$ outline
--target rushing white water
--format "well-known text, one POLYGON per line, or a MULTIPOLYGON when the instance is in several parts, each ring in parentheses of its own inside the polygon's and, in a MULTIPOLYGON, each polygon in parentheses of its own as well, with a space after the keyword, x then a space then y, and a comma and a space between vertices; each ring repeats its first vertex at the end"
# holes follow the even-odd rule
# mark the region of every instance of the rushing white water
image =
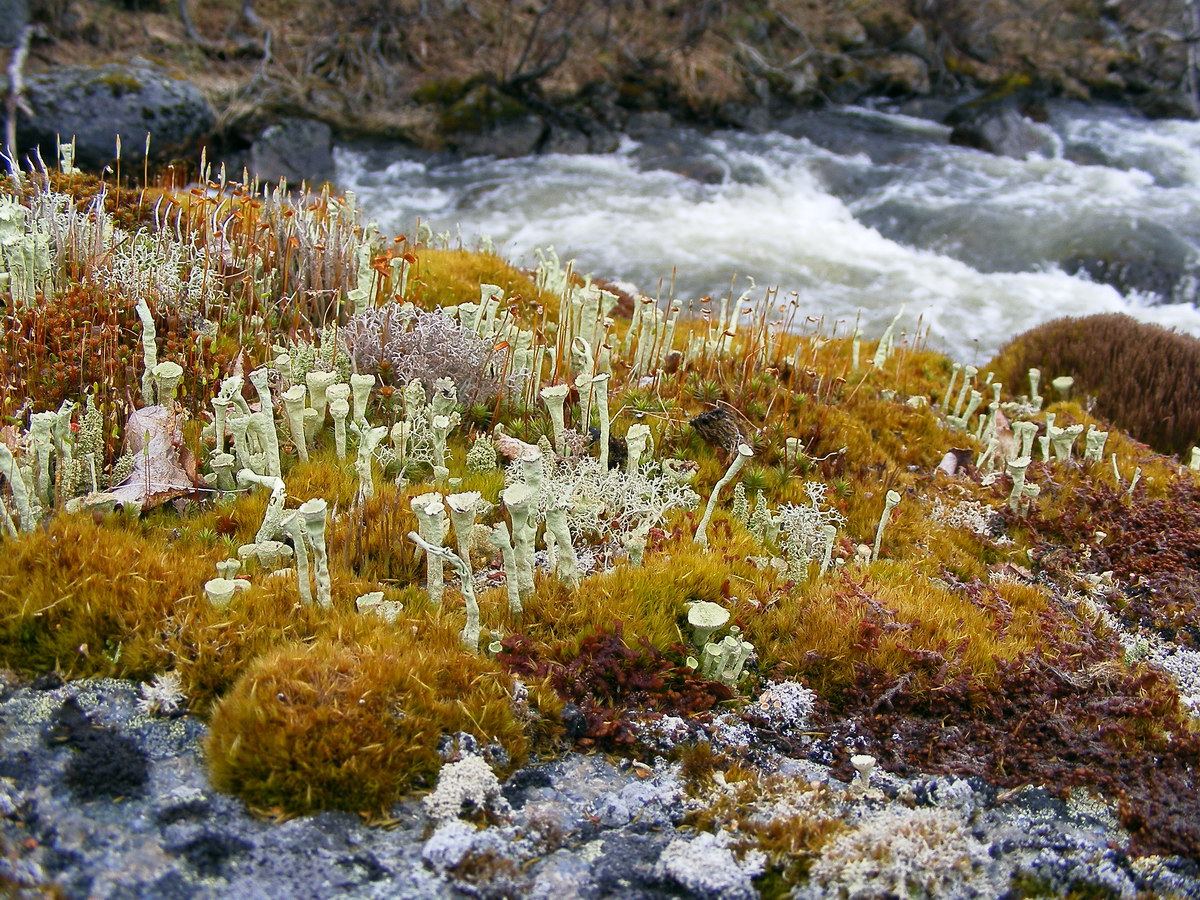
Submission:
POLYGON ((946 144, 946 129, 923 120, 854 109, 797 118, 770 135, 671 131, 627 143, 615 154, 436 163, 388 159, 386 151, 337 151, 340 185, 357 193, 367 212, 388 232, 408 232, 419 219, 472 245, 488 235, 502 255, 530 265, 534 248, 552 246, 580 270, 632 282, 652 296, 675 275, 676 297, 724 296, 736 274, 735 296, 757 280, 756 296, 775 286, 781 303, 795 297, 804 315, 851 322, 860 314, 865 335, 877 336, 902 303, 907 307, 900 328, 928 327, 930 344, 967 361, 984 361, 1010 336, 1053 317, 1117 311, 1200 335, 1200 313, 1194 304, 1200 260, 1200 123, 1143 121, 1121 112, 1060 107, 1047 125, 1059 150, 1054 158, 1006 159, 946 144), (1120 289, 1067 273, 1096 258, 1132 262, 1140 274, 1120 289))

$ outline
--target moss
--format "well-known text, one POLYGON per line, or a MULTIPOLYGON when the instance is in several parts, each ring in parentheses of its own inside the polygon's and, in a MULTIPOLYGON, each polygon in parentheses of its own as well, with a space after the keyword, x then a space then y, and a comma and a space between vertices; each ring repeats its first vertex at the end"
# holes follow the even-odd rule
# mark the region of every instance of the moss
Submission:
POLYGON ((135 93, 143 90, 143 84, 126 69, 106 69, 95 79, 95 83, 107 87, 114 98, 118 98, 128 93, 135 93))
MULTIPOLYGON (((1200 637, 1194 593, 1196 477, 1114 428, 1108 447, 1118 463, 1032 464, 1026 478, 1043 490, 1028 516, 1007 512, 1008 476, 987 483, 970 467, 951 479, 933 469, 950 446, 981 450, 973 439, 942 424, 950 362, 938 354, 902 346, 879 367, 852 369, 852 342, 774 333, 758 320, 746 323, 732 352, 676 361, 648 383, 631 377, 630 361, 617 352, 612 380, 612 461, 622 461, 622 437, 636 420, 650 424, 657 458, 679 455, 695 465, 694 489, 704 498, 727 470, 730 454, 688 423, 715 407, 756 454, 740 480, 772 506, 809 503, 808 482, 826 486, 825 505, 845 518, 833 550, 835 572, 792 580, 770 562, 783 548, 732 519, 731 493, 718 497, 705 550, 692 542, 699 511, 674 511, 649 532, 643 566, 628 566, 616 545, 579 546, 600 564, 574 588, 541 571, 519 617, 511 614, 497 556, 476 555, 482 623, 504 642, 497 662, 465 654, 459 643, 463 605, 451 578, 443 607, 432 607, 421 587, 424 567, 407 535, 416 526, 410 499, 430 489, 427 467, 413 467, 411 485, 377 473, 375 496, 361 503, 352 462, 334 457, 330 428, 318 435, 309 463, 282 456, 291 506, 319 496, 332 506, 327 535, 333 607, 301 606, 294 575, 257 576, 227 609, 212 609, 201 593, 216 564, 256 535, 268 498, 259 490, 215 505, 201 495, 131 520, 57 516, 10 542, 0 562, 0 663, 30 674, 150 676, 170 668, 179 675, 193 712, 212 718, 210 753, 215 782, 261 809, 291 814, 335 805, 379 814, 406 791, 428 784, 439 765, 434 746, 442 732, 462 730, 502 744, 516 761, 532 746, 550 754, 574 743, 648 756, 634 723, 649 715, 709 716, 773 677, 799 678, 818 692, 838 767, 850 724, 880 743, 897 733, 908 750, 869 749, 897 772, 918 759, 948 768, 966 765, 937 739, 959 725, 975 771, 1003 781, 1037 777, 1119 788, 1131 797, 1128 814, 1156 821, 1162 846, 1186 847, 1194 838, 1158 808, 1162 794, 1133 778, 1141 754, 1164 752, 1174 779, 1193 757, 1176 696, 1152 672, 1127 669, 1114 642, 1069 610, 1081 575, 1111 571, 1150 587, 1110 597, 1117 619, 1186 644, 1200 637), (735 691, 688 669, 687 603, 700 600, 722 604, 756 651, 735 691), (1041 745, 1078 752, 1074 735, 1102 730, 1110 737, 1086 746, 1093 769, 1064 771, 1041 745), (392 625, 356 613, 354 598, 376 589, 404 606, 392 625), (933 518, 934 510, 965 502, 993 511, 980 532, 933 518), (875 563, 855 563, 855 544, 871 545, 889 491, 900 493, 875 563), (532 701, 517 720, 503 667, 523 678, 532 701), (1057 693, 1085 678, 1088 694, 1060 715, 1057 693), (1012 758, 970 743, 977 731, 1013 750, 1012 758), (1025 718, 1055 717, 1064 730, 1045 736, 1025 718), (1134 467, 1143 469, 1138 489, 1125 497, 1134 467), (1162 734, 1168 726, 1184 736, 1168 747, 1162 734), (914 395, 931 398, 934 408, 908 406, 914 395)), ((104 294, 82 269, 62 296, 46 299, 0 359, 13 388, 6 414, 20 394, 72 393, 78 377, 112 385, 102 398, 110 458, 137 369, 136 324, 118 303, 94 318, 104 294), (98 324, 107 358, 85 342, 98 324)), ((220 279, 221 319, 231 327, 266 312, 264 329, 203 356, 192 351, 185 316, 160 309, 163 356, 185 360, 198 375, 183 393, 198 414, 223 376, 264 363, 274 342, 307 335, 308 298, 281 289, 289 242, 286 210, 232 196, 227 236, 262 272, 251 292, 238 276, 220 279)), ((552 344, 560 300, 538 290, 530 276, 493 255, 415 247, 410 295, 422 307, 478 301, 480 282, 501 285, 520 324, 552 344)), ((754 796, 777 790, 721 756, 697 747, 685 759, 691 791, 702 796, 717 773, 746 787, 719 815, 737 821, 773 862, 762 890, 783 894, 838 828, 817 809, 774 832, 754 825, 754 796)), ((489 431, 494 423, 530 442, 549 429, 543 408, 516 393, 470 412, 450 441, 451 475, 495 504, 504 485, 504 472, 464 473, 471 427, 489 431)), ((171 198, 187 235, 204 241, 210 204, 202 192, 171 198)), ((1059 424, 1097 422, 1077 397, 1049 407, 1059 424)), ((680 319, 674 349, 707 334, 708 322, 680 319)), ((184 427, 184 443, 198 458, 204 455, 198 415, 184 427)), ((55 185, 94 198, 98 182, 55 178, 55 185)), ((371 409, 372 420, 391 426, 398 412, 388 403, 371 409)), ((619 348, 630 321, 619 313, 609 338, 619 348)), ((320 197, 306 213, 330 217, 332 201, 320 197)), ((996 367, 1012 394, 1024 386, 996 367)))
POLYGON ((1182 454, 1195 444, 1200 427, 1200 340, 1116 313, 1079 318, 1056 319, 1018 336, 1003 347, 989 366, 1004 383, 1028 391, 1028 370, 1034 366, 1042 371, 1042 393, 1053 398, 1050 380, 1060 376, 1073 376, 1075 397, 1095 396, 1095 414, 1163 453, 1182 454))
POLYGON ((158 633, 194 601, 203 575, 218 558, 215 554, 182 552, 128 527, 98 526, 87 516, 57 516, 44 528, 10 543, 0 558, 0 658, 4 665, 31 675, 56 670, 71 678, 104 675, 145 679, 169 666, 170 655, 158 633))
POLYGON ((418 259, 412 281, 412 296, 426 307, 453 305, 464 302, 478 303, 480 299, 480 284, 495 284, 503 289, 507 299, 521 298, 517 304, 524 322, 540 323, 543 317, 538 311, 539 306, 552 318, 556 318, 559 304, 557 296, 538 289, 529 276, 498 256, 461 250, 438 250, 424 247, 418 251, 418 259))
POLYGON ((443 92, 443 107, 440 118, 443 129, 449 133, 483 131, 492 125, 527 114, 531 111, 520 101, 494 84, 485 79, 477 79, 463 86, 457 95, 448 90, 443 92))
POLYGON ((460 100, 469 88, 471 81, 465 79, 449 77, 450 78, 433 78, 424 82, 413 91, 411 96, 414 101, 421 104, 434 104, 442 106, 448 106, 460 100))
POLYGON ((471 732, 484 746, 499 742, 515 766, 524 758, 527 741, 513 714, 507 679, 489 662, 459 649, 456 635, 447 630, 418 642, 382 626, 373 633, 359 634, 353 643, 332 639, 285 646, 261 658, 247 670, 215 709, 206 746, 214 786, 243 798, 251 807, 294 815, 328 807, 382 814, 407 790, 429 784, 441 765, 436 746, 442 733, 471 732))
POLYGON ((675 537, 657 549, 641 567, 621 566, 585 579, 575 594, 568 593, 558 581, 545 580, 527 605, 520 626, 525 634, 557 645, 563 642, 575 644, 594 627, 607 627, 619 621, 634 639, 645 637, 657 648, 685 642, 679 623, 686 615, 686 603, 697 601, 719 602, 728 605, 730 565, 724 558, 693 545, 689 535, 675 537))
MULTIPOLYGON (((719 786, 708 777, 690 781, 689 792, 695 798, 694 809, 687 817, 687 824, 701 831, 729 828, 738 836, 732 847, 738 855, 754 850, 766 855, 768 869, 755 883, 761 897, 792 897, 792 889, 806 881, 809 870, 823 848, 849 829, 830 788, 796 778, 762 775, 741 768, 727 760, 719 760, 705 775, 719 770, 725 786, 719 786)), ((697 749, 702 762, 708 763, 701 744, 697 749)), ((690 761, 685 754, 685 772, 690 761)))
POLYGON ((945 660, 949 672, 966 675, 985 683, 996 673, 998 661, 1016 658, 1044 644, 1043 624, 1039 614, 1050 600, 1037 588, 1012 585, 989 587, 977 583, 953 588, 918 577, 906 563, 877 563, 865 571, 848 571, 807 586, 788 597, 780 597, 760 616, 747 621, 747 636, 759 649, 765 669, 773 674, 800 677, 823 697, 836 697, 852 683, 861 666, 868 666, 891 679, 909 677, 916 656, 929 653, 945 660))
POLYGON ((1064 888, 1050 879, 1025 872, 1014 875, 1010 881, 1009 889, 1005 896, 1017 900, 1034 900, 1046 897, 1060 897, 1066 900, 1117 900, 1122 895, 1118 890, 1098 883, 1074 882, 1064 888))

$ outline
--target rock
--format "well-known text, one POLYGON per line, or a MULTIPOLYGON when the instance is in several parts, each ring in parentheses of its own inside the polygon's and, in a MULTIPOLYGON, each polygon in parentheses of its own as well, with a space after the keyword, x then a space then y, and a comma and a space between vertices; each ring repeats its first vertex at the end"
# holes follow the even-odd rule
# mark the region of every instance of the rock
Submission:
POLYGON ((955 102, 951 99, 935 96, 923 96, 921 97, 914 97, 903 102, 896 110, 900 114, 916 118, 928 119, 933 122, 942 123, 955 107, 955 102))
POLYGON ((635 157, 639 165, 646 170, 660 170, 669 171, 703 184, 719 184, 724 182, 730 174, 728 162, 715 155, 698 152, 693 142, 688 141, 686 133, 674 131, 645 132, 639 138, 641 145, 636 152, 635 157))
POLYGON ((196 85, 152 63, 140 61, 131 64, 113 63, 100 66, 68 66, 27 78, 27 99, 34 115, 18 120, 18 143, 22 153, 30 153, 36 145, 47 162, 57 159, 56 135, 66 142, 75 137, 77 165, 98 169, 116 159, 116 137, 122 141, 121 159, 126 163, 140 163, 144 157, 146 134, 151 133, 151 157, 159 159, 195 153, 215 122, 212 110, 196 85))
POLYGON ((929 67, 922 59, 908 53, 889 53, 872 60, 871 71, 874 91, 890 96, 899 96, 924 95, 929 93, 931 88, 929 67))
POLYGON ((1137 98, 1136 105, 1143 114, 1152 119, 1164 119, 1169 118, 1192 119, 1197 118, 1197 106, 1194 100, 1184 93, 1165 90, 1155 90, 1137 98))
POLYGON ((591 129, 588 133, 588 153, 613 153, 619 149, 622 140, 618 133, 604 126, 598 126, 591 129))
POLYGON ((932 47, 929 41, 928 36, 923 25, 918 22, 902 37, 891 47, 892 51, 907 53, 919 58, 928 64, 933 64, 937 57, 936 51, 932 47))
POLYGON ((303 181, 314 187, 332 179, 334 174, 332 131, 325 123, 310 119, 298 118, 284 118, 265 129, 251 147, 249 166, 252 175, 257 175, 262 181, 275 183, 285 178, 289 184, 298 185, 303 181))
POLYGON ((693 896, 707 900, 752 900, 758 895, 751 880, 765 871, 766 856, 760 851, 751 851, 738 860, 729 848, 735 841, 727 831, 716 836, 706 832, 702 832, 692 839, 676 837, 661 854, 656 870, 661 876, 685 888, 693 896))
POLYGON ((761 104, 755 104, 728 102, 719 107, 718 119, 721 124, 731 126, 757 135, 772 129, 772 117, 768 108, 761 104))
POLYGON ((556 125, 551 127, 548 135, 541 144, 540 152, 550 154, 597 154, 614 152, 619 146, 620 138, 616 133, 600 125, 595 125, 590 128, 576 128, 568 126, 556 125))
POLYGON ((994 100, 986 98, 962 104, 953 110, 946 119, 946 124, 952 126, 950 143, 982 150, 997 155, 1021 159, 1037 154, 1049 157, 1054 155, 1056 147, 1052 132, 1031 119, 1029 113, 1037 114, 1041 101, 1024 99, 1018 95, 1011 94, 994 100))
POLYGON ((563 898, 586 896, 590 874, 590 867, 588 863, 569 851, 561 849, 549 855, 541 867, 531 890, 530 900, 563 900, 563 898))
POLYGON ((13 48, 18 42, 21 34, 29 21, 29 8, 27 0, 0 0, 0 48, 13 48))
POLYGON ((457 132, 449 139, 454 149, 463 156, 491 156, 499 158, 512 158, 531 155, 536 152, 546 130, 546 125, 539 116, 531 114, 497 121, 478 131, 457 132))
POLYGON ((1189 303, 1195 300, 1197 277, 1200 272, 1200 262, 1190 245, 1171 229, 1146 219, 1115 216, 1108 218, 1100 218, 1073 232, 1061 247, 1051 248, 1057 261, 1068 274, 1084 274, 1093 281, 1110 285, 1122 293, 1140 292, 1153 295, 1168 303, 1189 303))
POLYGON ((837 105, 848 105, 853 104, 871 93, 872 74, 866 66, 861 64, 855 64, 836 75, 822 82, 821 90, 831 103, 837 105))
POLYGON ((829 40, 841 49, 849 49, 862 46, 868 39, 867 31, 858 19, 848 11, 832 14, 826 25, 826 34, 829 40))
POLYGON ((672 128, 676 124, 668 112, 658 110, 654 111, 636 112, 630 115, 626 123, 625 130, 631 137, 638 138, 672 128))
MULTIPOLYGON (((866 111, 833 109, 808 111, 776 122, 774 128, 792 137, 804 138, 841 156, 860 154, 868 157, 877 167, 904 164, 938 146, 944 146, 948 139, 949 129, 935 121, 901 120, 891 116, 873 115, 866 111)), ((821 166, 818 159, 816 165, 826 183, 838 190, 860 190, 867 186, 882 187, 884 172, 871 167, 852 170, 844 166, 821 166), (858 187, 848 183, 847 179, 852 179, 858 187)))
POLYGON ((552 127, 542 147, 542 152, 548 154, 566 154, 571 155, 588 153, 588 136, 581 130, 556 125, 552 127))

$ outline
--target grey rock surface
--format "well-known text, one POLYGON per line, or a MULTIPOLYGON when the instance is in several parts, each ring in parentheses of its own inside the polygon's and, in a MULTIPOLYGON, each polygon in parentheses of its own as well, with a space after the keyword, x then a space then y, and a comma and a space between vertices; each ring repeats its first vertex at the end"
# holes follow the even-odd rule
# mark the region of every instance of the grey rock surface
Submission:
POLYGON ((258 176, 262 181, 276 183, 285 178, 289 185, 298 186, 303 180, 313 187, 332 180, 335 174, 332 130, 325 123, 310 119, 296 118, 285 118, 265 128, 251 147, 249 157, 249 168, 252 176, 258 176))
MULTIPOLYGON (((96 679, 47 688, 11 687, 0 696, 0 882, 15 896, 41 897, 47 888, 70 900, 168 900, 175 898, 258 900, 516 898, 539 900, 660 900, 664 898, 751 898, 765 861, 761 853, 738 850, 733 831, 698 832, 685 824, 686 816, 716 799, 686 790, 678 764, 659 760, 651 767, 575 753, 523 766, 504 782, 483 825, 480 807, 464 802, 458 816, 430 819, 426 811, 439 805, 411 798, 392 808, 392 828, 368 827, 353 813, 329 812, 278 822, 255 817, 238 801, 209 787, 202 754, 205 725, 195 718, 148 715, 139 709, 136 683, 96 679)), ((847 823, 864 831, 894 812, 934 810, 969 829, 973 844, 989 848, 958 881, 948 875, 949 896, 978 896, 977 885, 1007 885, 1017 875, 1055 897, 1084 889, 1109 897, 1200 897, 1196 866, 1182 859, 1133 860, 1120 850, 1128 840, 1105 799, 1079 792, 1066 802, 1037 787, 999 794, 980 779, 923 776, 905 779, 876 770, 865 790, 839 783, 820 762, 780 756, 761 743, 739 750, 739 763, 809 790, 820 784, 841 799, 847 823)), ((473 740, 447 741, 450 752, 472 752, 473 740)), ((440 784, 434 793, 452 796, 463 785, 440 784)), ((874 837, 884 851, 891 835, 874 837)))
POLYGON ((1045 126, 1028 118, 1016 100, 1006 100, 998 102, 984 102, 964 104, 952 111, 946 122, 953 127, 950 137, 950 143, 982 150, 1001 156, 1023 159, 1035 154, 1050 157, 1055 156, 1056 146, 1052 132, 1045 126))
POLYGON ((151 157, 158 159, 198 153, 199 145, 215 124, 213 112, 205 98, 194 84, 152 62, 112 63, 99 66, 66 66, 27 78, 27 97, 33 116, 18 119, 18 145, 23 155, 40 146, 43 159, 52 164, 57 157, 56 139, 68 143, 75 138, 77 164, 86 168, 98 168, 115 160, 117 135, 122 139, 121 159, 126 163, 140 163, 145 154, 146 134, 151 134, 151 157))
POLYGON ((531 114, 501 120, 479 131, 463 131, 452 136, 451 142, 455 151, 464 156, 493 156, 499 158, 514 158, 531 155, 536 152, 546 132, 546 125, 542 118, 531 114))

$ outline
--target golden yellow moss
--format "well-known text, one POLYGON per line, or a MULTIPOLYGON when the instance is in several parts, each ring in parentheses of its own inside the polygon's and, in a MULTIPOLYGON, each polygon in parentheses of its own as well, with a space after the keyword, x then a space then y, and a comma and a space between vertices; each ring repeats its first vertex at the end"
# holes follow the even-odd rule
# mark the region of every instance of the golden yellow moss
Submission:
POLYGON ((440 765, 437 749, 441 734, 470 733, 484 746, 499 742, 516 766, 523 760, 528 743, 521 724, 514 715, 508 680, 492 662, 462 650, 450 628, 427 632, 420 641, 381 625, 373 633, 361 628, 352 640, 325 639, 309 644, 292 644, 269 653, 252 664, 214 710, 206 750, 215 787, 243 798, 252 808, 295 814, 333 807, 382 815, 405 790, 430 784, 440 765))
POLYGON ((862 662, 898 678, 914 668, 911 651, 934 651, 947 659, 952 675, 965 673, 985 678, 995 671, 996 659, 1009 659, 1042 645, 1046 639, 1036 613, 1049 602, 1040 589, 1018 585, 981 586, 981 600, 974 603, 968 593, 926 580, 904 563, 878 563, 865 570, 853 568, 810 585, 790 596, 783 595, 760 617, 748 622, 747 634, 760 650, 765 670, 792 677, 799 675, 821 696, 835 696, 853 681, 856 666, 862 662), (986 604, 995 602, 992 593, 1014 609, 1010 622, 986 604))
POLYGON ((543 306, 553 320, 557 315, 559 303, 557 295, 539 290, 531 278, 500 257, 493 254, 477 253, 461 249, 447 250, 421 248, 416 251, 417 261, 410 283, 410 295, 424 307, 447 306, 464 302, 479 303, 481 284, 495 284, 504 290, 506 299, 520 296, 520 315, 523 322, 541 321, 535 315, 536 307, 543 306))
POLYGON ((37 531, 7 543, 0 557, 0 660, 4 665, 32 675, 55 670, 70 678, 106 675, 143 678, 169 667, 170 655, 160 637, 160 629, 168 630, 179 609, 194 601, 219 554, 171 546, 119 521, 98 526, 90 516, 58 515, 37 531))

